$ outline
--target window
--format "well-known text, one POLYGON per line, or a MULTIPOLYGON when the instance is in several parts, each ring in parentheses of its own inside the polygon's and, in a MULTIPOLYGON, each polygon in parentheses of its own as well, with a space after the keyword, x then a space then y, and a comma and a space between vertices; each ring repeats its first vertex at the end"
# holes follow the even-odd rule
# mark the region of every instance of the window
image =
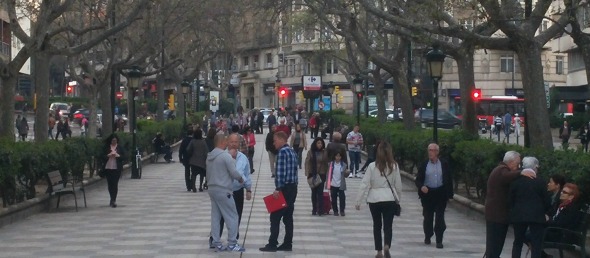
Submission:
POLYGON ((297 42, 301 42, 302 40, 302 36, 303 36, 301 31, 300 30, 296 30, 298 31, 295 31, 294 36, 294 41, 297 42))
POLYGON ((314 40, 315 38, 315 28, 312 26, 308 26, 310 27, 306 28, 304 38, 305 36, 305 40, 310 41, 314 40))
POLYGON ((500 58, 500 72, 505 73, 510 73, 514 72, 514 60, 513 55, 502 55, 500 58))
POLYGON ((250 57, 247 56, 243 57, 243 70, 249 70, 249 58, 250 57))
POLYGON ((556 74, 558 74, 560 75, 564 73, 564 57, 562 56, 556 56, 556 74))
POLYGON ((310 61, 307 61, 304 65, 304 75, 311 75, 311 73, 312 65, 310 61))
POLYGON ((288 76, 295 76, 295 59, 289 59, 288 62, 288 76))
POLYGON ((253 69, 256 70, 259 68, 258 65, 259 61, 259 57, 258 55, 254 55, 253 58, 253 69))
POLYGON ((273 62, 272 57, 272 53, 267 53, 266 56, 266 68, 272 68, 272 64, 273 62))
POLYGON ((335 61, 336 60, 332 60, 334 59, 326 61, 326 74, 336 74, 338 73, 338 69, 336 64, 335 61))
POLYGON ((582 51, 578 49, 568 53, 568 71, 571 72, 580 70, 585 69, 585 66, 581 52, 582 51))

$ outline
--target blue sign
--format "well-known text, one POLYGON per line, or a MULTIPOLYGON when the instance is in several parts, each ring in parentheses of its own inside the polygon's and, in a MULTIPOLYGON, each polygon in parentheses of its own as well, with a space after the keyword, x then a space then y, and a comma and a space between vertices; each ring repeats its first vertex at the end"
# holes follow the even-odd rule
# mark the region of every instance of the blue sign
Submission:
POLYGON ((322 97, 321 101, 319 98, 314 99, 313 110, 316 111, 321 111, 321 110, 325 111, 329 111, 330 109, 330 97, 328 96, 322 96, 322 97))

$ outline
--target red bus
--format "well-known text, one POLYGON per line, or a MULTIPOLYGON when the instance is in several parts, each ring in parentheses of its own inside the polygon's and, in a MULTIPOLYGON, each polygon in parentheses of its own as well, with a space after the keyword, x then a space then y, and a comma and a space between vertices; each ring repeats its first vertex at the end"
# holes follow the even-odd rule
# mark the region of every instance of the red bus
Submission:
MULTIPOLYGON (((524 102, 524 98, 518 98, 515 96, 491 96, 493 97, 481 98, 476 102, 476 113, 477 117, 480 121, 484 119, 487 121, 487 127, 493 123, 494 117, 499 115, 503 116, 507 111, 514 117, 515 113, 519 115, 522 124, 524 121, 525 113, 524 102)), ((461 115, 461 101, 460 97, 455 97, 454 104, 454 109, 455 113, 459 118, 461 115)))

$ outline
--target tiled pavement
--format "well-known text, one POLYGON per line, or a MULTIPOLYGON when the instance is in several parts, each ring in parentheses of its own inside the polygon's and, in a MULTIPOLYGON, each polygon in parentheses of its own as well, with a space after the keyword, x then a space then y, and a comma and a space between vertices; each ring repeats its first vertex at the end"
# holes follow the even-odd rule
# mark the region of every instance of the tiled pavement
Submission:
MULTIPOLYGON (((105 181, 87 190, 88 208, 82 208, 76 213, 73 208, 73 199, 61 204, 61 209, 35 215, 17 223, 0 228, 0 257, 100 257, 117 256, 140 257, 326 257, 375 257, 372 233, 372 224, 368 207, 364 204, 360 211, 353 210, 359 179, 348 179, 346 217, 324 216, 311 216, 310 191, 305 181, 303 170, 299 172, 300 181, 295 213, 294 247, 293 252, 262 253, 257 249, 266 244, 269 234, 269 218, 261 198, 273 191, 274 185, 270 175, 268 157, 264 149, 264 135, 257 135, 257 143, 254 161, 256 171, 253 175, 253 199, 245 202, 240 232, 242 238, 240 242, 247 248, 245 253, 216 253, 209 250, 207 242, 210 225, 210 201, 207 192, 186 192, 182 165, 178 163, 167 164, 159 163, 144 167, 143 177, 139 180, 131 180, 128 173, 121 179, 117 209, 109 208, 105 181)), ((391 250, 394 257, 482 257, 485 240, 485 226, 481 215, 467 215, 450 205, 446 212, 447 226, 443 249, 436 249, 433 245, 427 246, 423 244, 421 207, 415 190, 409 182, 405 182, 402 198, 403 216, 394 218, 394 237, 391 250)), ((505 258, 510 254, 512 239, 509 235, 504 250, 505 258)), ((279 243, 283 236, 282 228, 279 243)))

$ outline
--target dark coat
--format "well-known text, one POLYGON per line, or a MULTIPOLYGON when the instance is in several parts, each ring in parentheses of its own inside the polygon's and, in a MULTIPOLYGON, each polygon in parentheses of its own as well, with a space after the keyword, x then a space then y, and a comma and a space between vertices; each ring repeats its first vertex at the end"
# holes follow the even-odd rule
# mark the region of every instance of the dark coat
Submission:
POLYGON ((568 128, 564 128, 564 126, 561 126, 559 132, 559 138, 566 140, 570 138, 572 128, 569 124, 567 127, 568 128), (565 129, 567 129, 567 130, 564 135, 564 131, 565 129))
POLYGON ((327 144, 326 149, 329 161, 333 161, 335 156, 337 153, 341 153, 343 163, 348 163, 347 158, 346 152, 346 148, 347 148, 345 144, 338 142, 331 142, 327 144))
MULTIPOLYGON (((448 199, 452 199, 454 194, 453 189, 453 182, 452 175, 447 162, 439 159, 441 162, 442 171, 443 179, 443 186, 448 199)), ((429 160, 422 163, 418 170, 418 173, 415 180, 415 184, 418 189, 418 194, 419 198, 422 198, 424 194, 420 189, 424 185, 425 177, 425 173, 427 165, 429 160)))
POLYGON ((210 151, 205 140, 206 139, 192 139, 192 140, 188 145, 186 149, 187 154, 190 155, 189 162, 189 164, 195 166, 203 168, 206 168, 206 162, 207 156, 210 151))
POLYGON ((546 191, 545 181, 539 177, 532 179, 524 176, 520 176, 510 184, 510 193, 509 197, 510 203, 510 223, 537 223, 542 224, 546 222, 545 215, 549 214, 551 209, 551 205, 548 192, 546 191))
POLYGON ((584 216, 584 214, 580 210, 581 206, 575 202, 566 206, 561 210, 557 216, 553 216, 547 223, 548 226, 555 227, 563 228, 573 230, 577 230, 580 225, 580 223, 584 216))
POLYGON ((274 131, 273 133, 272 131, 268 133, 266 137, 265 142, 266 151, 268 151, 276 155, 278 154, 278 150, 275 148, 274 143, 274 131))
POLYGON ((188 156, 186 150, 193 137, 189 136, 185 136, 182 141, 180 145, 178 153, 179 153, 179 160, 184 166, 188 166, 190 157, 186 157, 188 156))
MULTIPOLYGON (((116 157, 117 164, 117 168, 118 170, 122 170, 125 157, 126 153, 121 144, 118 144, 116 150, 119 155, 120 155, 117 159, 116 157)), ((110 143, 103 148, 102 163, 102 168, 104 169, 106 165, 109 158, 107 155, 111 152, 110 145, 110 143)))
POLYGON ((509 167, 504 162, 500 162, 500 164, 493 170, 488 178, 485 205, 485 217, 486 221, 507 224, 509 223, 509 198, 508 200, 511 182, 515 180, 520 174, 520 170, 511 171, 509 167))

